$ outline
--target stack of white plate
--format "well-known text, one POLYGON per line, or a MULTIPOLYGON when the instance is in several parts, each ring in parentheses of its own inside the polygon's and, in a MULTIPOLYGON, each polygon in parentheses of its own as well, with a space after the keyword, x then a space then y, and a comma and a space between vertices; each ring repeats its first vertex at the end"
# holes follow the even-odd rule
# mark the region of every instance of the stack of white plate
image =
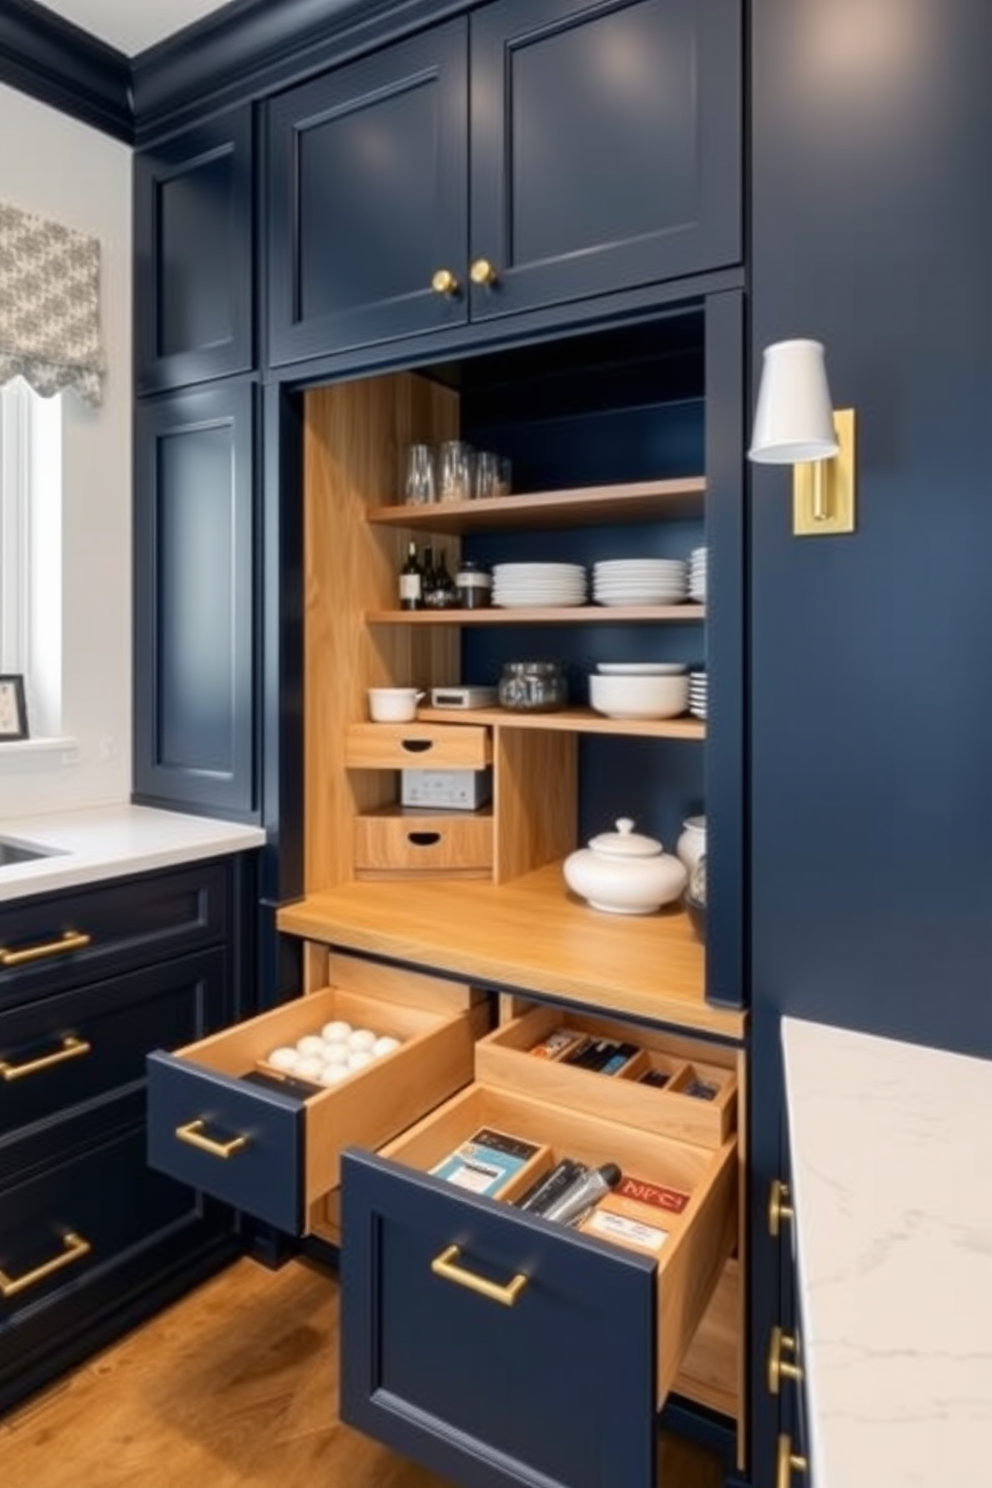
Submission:
POLYGON ((707 547, 693 549, 690 556, 689 565, 689 596, 692 601, 698 603, 704 603, 706 599, 707 581, 707 547))
POLYGON ((689 672, 689 713, 700 719, 705 719, 707 715, 707 673, 703 670, 689 672))
POLYGON ((584 605, 587 597, 587 576, 585 566, 580 564, 547 562, 543 563, 506 563, 493 565, 492 603, 497 606, 513 608, 534 607, 567 607, 584 605))
POLYGON ((610 606, 666 605, 683 601, 687 595, 687 565, 681 560, 647 558, 643 559, 611 560, 595 562, 593 572, 593 598, 597 603, 610 606))

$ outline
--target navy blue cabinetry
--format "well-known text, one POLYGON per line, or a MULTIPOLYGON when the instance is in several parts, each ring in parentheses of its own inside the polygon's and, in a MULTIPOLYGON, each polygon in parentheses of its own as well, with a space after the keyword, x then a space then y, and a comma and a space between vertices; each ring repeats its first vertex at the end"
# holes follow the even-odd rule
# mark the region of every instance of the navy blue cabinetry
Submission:
POLYGON ((739 6, 686 0, 501 0, 288 91, 269 105, 269 359, 273 366, 463 325, 566 304, 579 319, 582 300, 735 264, 741 257, 741 47, 739 6))
POLYGON ((141 402, 136 417, 134 540, 135 581, 134 798, 144 802, 187 806, 248 820, 256 810, 254 687, 254 386, 245 379, 141 402))
POLYGON ((134 164, 135 382, 141 393, 250 370, 253 364, 253 272, 254 256, 252 107, 246 104, 136 154, 134 164))

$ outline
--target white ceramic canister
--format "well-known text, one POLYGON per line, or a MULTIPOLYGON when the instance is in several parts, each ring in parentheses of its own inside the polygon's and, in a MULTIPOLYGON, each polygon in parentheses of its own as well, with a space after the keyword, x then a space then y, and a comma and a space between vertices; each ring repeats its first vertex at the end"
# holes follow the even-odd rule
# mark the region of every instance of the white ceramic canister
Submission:
POLYGON ((690 876, 699 860, 706 853, 706 819, 704 814, 686 818, 682 824, 682 830, 676 844, 676 853, 690 876))
POLYGON ((617 821, 615 832, 601 834, 591 839, 587 848, 574 851, 564 860, 563 873, 568 886, 596 909, 613 913, 633 915, 654 913, 664 904, 677 899, 686 885, 687 870, 675 855, 665 853, 659 840, 633 832, 634 821, 624 818, 617 821))

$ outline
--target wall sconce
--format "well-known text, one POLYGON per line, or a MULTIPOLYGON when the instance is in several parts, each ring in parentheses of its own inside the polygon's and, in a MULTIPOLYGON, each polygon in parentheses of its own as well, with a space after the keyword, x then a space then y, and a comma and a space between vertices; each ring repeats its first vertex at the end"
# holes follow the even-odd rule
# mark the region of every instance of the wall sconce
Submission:
POLYGON ((793 530, 795 535, 830 535, 855 531, 854 409, 833 411, 825 367, 823 345, 815 340, 799 339, 775 343, 765 348, 749 458, 756 463, 793 464, 793 530))

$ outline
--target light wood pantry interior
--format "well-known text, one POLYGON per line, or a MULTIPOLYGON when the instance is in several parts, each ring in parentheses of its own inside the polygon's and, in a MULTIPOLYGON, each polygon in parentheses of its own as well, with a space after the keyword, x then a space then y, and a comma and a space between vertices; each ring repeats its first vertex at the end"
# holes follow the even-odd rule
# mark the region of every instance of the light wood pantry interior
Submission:
POLYGON ((301 901, 280 911, 279 928, 354 948, 401 956, 526 989, 583 995, 591 1001, 739 1037, 744 1017, 726 996, 708 1001, 707 950, 679 904, 642 919, 594 914, 565 887, 560 865, 568 853, 625 816, 672 851, 684 818, 706 810, 708 725, 704 718, 614 719, 589 707, 587 678, 602 663, 679 662, 701 672, 708 666, 708 615, 705 603, 404 610, 398 603, 398 575, 410 543, 443 555, 451 573, 465 556, 489 567, 506 562, 594 562, 647 556, 685 560, 708 541, 706 317, 696 305, 652 323, 462 361, 338 382, 302 392, 304 493, 304 859, 301 901), (569 705, 560 712, 530 713, 495 707, 463 712, 422 706, 409 726, 368 723, 367 688, 495 685, 508 661, 555 659, 568 677, 569 705), (513 494, 482 500, 404 505, 401 479, 408 446, 459 437, 511 460, 513 494), (491 801, 466 812, 402 805, 401 770, 416 767, 492 770, 491 801))

